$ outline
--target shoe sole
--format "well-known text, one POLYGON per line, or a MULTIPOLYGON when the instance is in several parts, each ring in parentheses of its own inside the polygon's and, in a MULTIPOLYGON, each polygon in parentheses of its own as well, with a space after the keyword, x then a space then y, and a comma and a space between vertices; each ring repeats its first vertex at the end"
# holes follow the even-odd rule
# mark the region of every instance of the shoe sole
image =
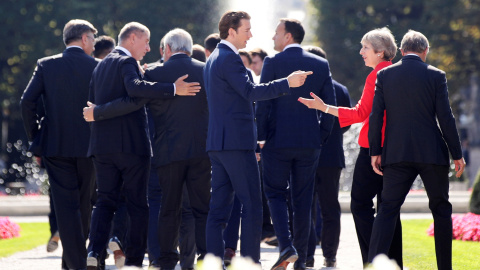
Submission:
POLYGON ((114 256, 115 266, 120 269, 121 267, 122 269, 125 264, 125 255, 118 244, 118 243, 111 241, 113 242, 109 242, 108 246, 111 251, 113 252, 114 256))
POLYGON ((271 269, 272 270, 286 270, 287 268, 289 263, 293 263, 298 260, 298 255, 293 255, 289 257, 284 261, 277 266, 271 269))
POLYGON ((96 270, 98 265, 97 259, 94 257, 87 257, 87 270, 96 270))

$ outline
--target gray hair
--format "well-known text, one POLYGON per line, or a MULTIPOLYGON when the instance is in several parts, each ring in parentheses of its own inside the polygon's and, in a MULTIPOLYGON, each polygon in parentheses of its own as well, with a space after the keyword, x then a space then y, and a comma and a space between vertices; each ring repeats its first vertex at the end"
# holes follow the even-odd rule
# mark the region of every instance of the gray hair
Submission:
POLYGON ((97 30, 90 22, 83 20, 77 19, 73 19, 68 22, 65 26, 63 30, 63 40, 66 46, 67 45, 71 43, 71 42, 76 41, 81 39, 83 34, 87 32, 90 32, 94 34, 94 35, 97 34, 97 30))
POLYGON ((191 35, 186 31, 182 29, 178 28, 177 28, 170 31, 166 34, 164 38, 165 46, 169 46, 172 52, 172 53, 183 52, 187 53, 191 56, 192 52, 193 43, 191 35))
POLYGON ((401 42, 401 43, 400 47, 403 52, 410 52, 423 53, 428 47, 429 49, 429 43, 427 38, 421 33, 413 30, 409 30, 404 36, 401 42))
POLYGON ((150 32, 148 28, 144 25, 137 22, 130 22, 125 25, 120 31, 120 32, 118 36, 118 41, 119 45, 123 43, 121 42, 129 38, 132 33, 133 33, 137 36, 142 36, 140 35, 146 34, 150 35, 150 32))
POLYGON ((395 43, 395 39, 392 33, 386 26, 382 28, 378 28, 370 31, 366 33, 363 37, 361 41, 362 45, 366 41, 370 43, 374 49, 375 53, 384 52, 383 59, 388 61, 392 60, 395 56, 397 51, 397 46, 395 43))

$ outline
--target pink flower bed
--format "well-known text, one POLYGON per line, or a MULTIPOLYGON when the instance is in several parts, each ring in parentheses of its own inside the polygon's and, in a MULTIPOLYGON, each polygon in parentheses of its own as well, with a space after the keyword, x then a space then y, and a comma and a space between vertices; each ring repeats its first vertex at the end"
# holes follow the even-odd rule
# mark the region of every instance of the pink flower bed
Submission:
MULTIPOLYGON (((453 235, 453 239, 461 240, 466 241, 476 241, 480 242, 480 216, 473 213, 469 213, 464 215, 452 215, 453 235)), ((432 223, 428 229, 426 233, 430 236, 434 236, 434 224, 432 223)))
POLYGON ((0 239, 7 239, 20 236, 19 235, 20 229, 19 225, 9 220, 8 217, 0 217, 0 239))

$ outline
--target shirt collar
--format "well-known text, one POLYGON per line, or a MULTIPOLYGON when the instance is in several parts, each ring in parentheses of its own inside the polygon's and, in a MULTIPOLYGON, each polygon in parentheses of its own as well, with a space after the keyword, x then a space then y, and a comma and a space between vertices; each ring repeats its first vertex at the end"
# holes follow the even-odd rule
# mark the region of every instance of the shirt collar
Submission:
POLYGON ((183 54, 189 56, 184 52, 178 52, 173 54, 170 56, 170 57, 181 54, 183 54))
POLYGON ((131 57, 132 57, 132 54, 125 48, 121 46, 116 46, 115 49, 123 51, 124 53, 131 57))
POLYGON ((296 43, 293 43, 288 45, 282 50, 284 51, 289 48, 296 47, 301 48, 300 44, 296 43))
POLYGON ((66 49, 73 48, 78 48, 83 50, 84 49, 79 46, 75 45, 70 45, 72 46, 67 46, 66 49))
POLYGON ((418 55, 413 53, 409 53, 409 54, 404 55, 407 56, 415 56, 419 58, 421 57, 419 56, 418 55))
POLYGON ((238 50, 233 44, 226 40, 223 39, 219 42, 226 45, 232 49, 236 54, 239 54, 238 50))

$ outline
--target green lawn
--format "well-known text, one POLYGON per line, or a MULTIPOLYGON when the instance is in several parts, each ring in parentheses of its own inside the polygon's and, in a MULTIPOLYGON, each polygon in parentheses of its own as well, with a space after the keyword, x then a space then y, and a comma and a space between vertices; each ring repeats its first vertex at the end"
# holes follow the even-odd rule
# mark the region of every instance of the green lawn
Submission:
POLYGON ((20 237, 9 239, 0 239, 0 258, 8 256, 20 251, 24 251, 29 250, 38 246, 42 244, 46 244, 50 236, 49 225, 48 223, 18 223, 21 228, 20 237))
MULTIPOLYGON (((404 266, 409 268, 411 270, 432 270, 437 269, 436 264, 434 241, 434 238, 427 235, 426 231, 432 222, 432 220, 402 220, 403 236, 403 250, 404 266)), ((452 245, 453 253, 453 269, 460 270, 479 269, 480 242, 454 240, 452 245)))

